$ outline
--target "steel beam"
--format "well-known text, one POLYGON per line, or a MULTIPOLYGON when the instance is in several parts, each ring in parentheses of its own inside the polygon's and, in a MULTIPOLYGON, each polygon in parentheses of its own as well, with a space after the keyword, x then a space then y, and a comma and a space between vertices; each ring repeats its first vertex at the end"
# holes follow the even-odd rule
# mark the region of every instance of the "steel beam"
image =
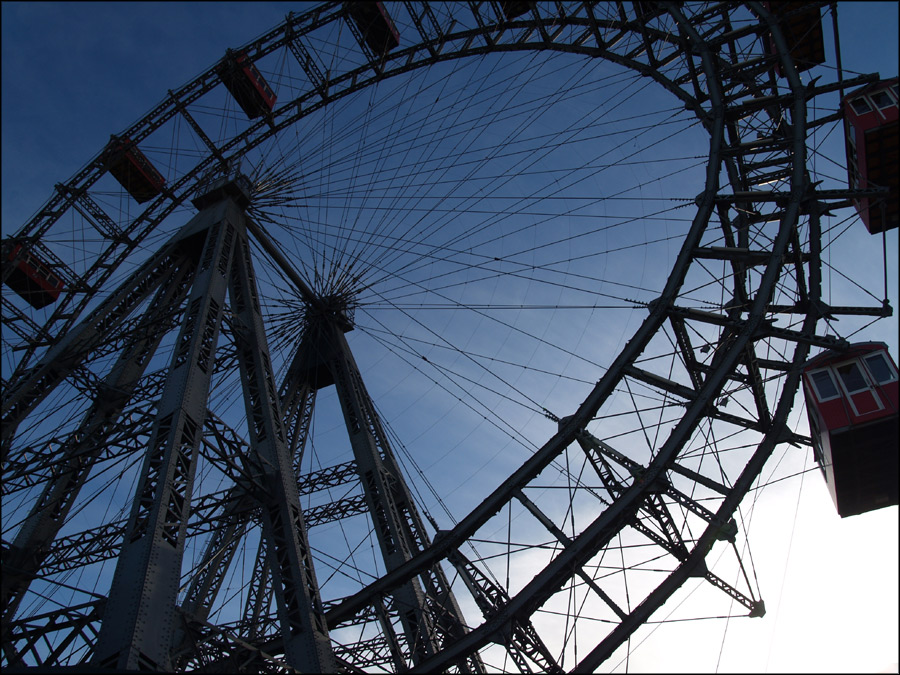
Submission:
POLYGON ((325 621, 303 514, 301 509, 292 460, 288 453, 281 409, 275 386, 246 231, 240 227, 236 245, 234 270, 230 280, 234 336, 240 368, 250 443, 252 451, 248 466, 261 488, 252 493, 260 505, 274 591, 278 606, 286 659, 289 665, 303 672, 335 672, 335 663, 325 621))
POLYGON ((191 291, 186 315, 176 343, 132 509, 125 539, 113 579, 93 662, 99 668, 171 670, 170 653, 177 623, 176 600, 197 455, 206 412, 209 387, 236 234, 243 215, 230 199, 203 210, 185 227, 188 232, 206 232, 206 238, 191 291))
POLYGON ((184 243, 177 236, 147 261, 83 321, 58 341, 37 364, 8 391, 4 393, 2 405, 3 418, 2 429, 2 455, 5 460, 16 429, 21 420, 28 414, 98 346, 105 340, 110 330, 120 324, 153 292, 158 288, 160 282, 181 259, 184 243))
MULTIPOLYGON (((386 568, 391 571, 406 562, 428 545, 426 530, 413 501, 344 335, 346 324, 340 325, 339 312, 311 306, 308 311, 306 332, 294 363, 297 377, 317 387, 335 384, 364 492, 386 568)), ((437 652, 443 643, 461 637, 465 632, 462 616, 441 566, 437 563, 422 571, 422 575, 408 581, 392 593, 394 605, 403 626, 408 658, 416 663, 437 652)), ((476 656, 456 664, 462 669, 480 671, 483 667, 476 656)))
POLYGON ((166 323, 162 321, 171 304, 181 304, 193 274, 194 263, 186 256, 158 281, 160 288, 140 322, 137 335, 123 352, 97 392, 95 400, 79 427, 71 433, 58 453, 59 470, 54 473, 19 530, 11 546, 3 555, 2 607, 4 624, 10 620, 30 582, 39 569, 97 459, 106 448, 110 436, 115 433, 119 415, 133 394, 144 371, 163 336, 163 332, 152 329, 166 323))

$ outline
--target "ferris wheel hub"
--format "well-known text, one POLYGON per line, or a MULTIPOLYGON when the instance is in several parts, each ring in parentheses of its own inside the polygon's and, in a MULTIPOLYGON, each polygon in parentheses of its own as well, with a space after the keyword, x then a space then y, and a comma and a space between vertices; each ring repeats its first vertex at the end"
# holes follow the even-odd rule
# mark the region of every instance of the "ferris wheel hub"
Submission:
POLYGON ((321 327, 327 324, 333 324, 344 333, 354 330, 354 315, 356 303, 353 292, 336 292, 338 293, 321 294, 317 296, 316 301, 307 303, 303 318, 305 327, 317 326, 321 327))
POLYGON ((203 177, 198 183, 196 190, 196 196, 192 199, 192 203, 199 211, 204 208, 227 197, 232 199, 242 209, 246 209, 249 205, 251 200, 252 184, 249 178, 238 168, 224 172, 215 171, 203 177))

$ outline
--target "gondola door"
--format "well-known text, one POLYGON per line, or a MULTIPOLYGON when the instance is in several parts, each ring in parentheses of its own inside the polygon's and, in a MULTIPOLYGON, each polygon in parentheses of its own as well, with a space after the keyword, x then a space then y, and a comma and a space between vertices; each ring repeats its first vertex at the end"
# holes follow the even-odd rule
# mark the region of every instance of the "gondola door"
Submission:
POLYGON ((834 366, 839 378, 840 385, 847 399, 850 403, 854 417, 863 417, 868 414, 883 410, 884 406, 877 392, 872 386, 867 375, 860 366, 859 361, 856 359, 834 366))

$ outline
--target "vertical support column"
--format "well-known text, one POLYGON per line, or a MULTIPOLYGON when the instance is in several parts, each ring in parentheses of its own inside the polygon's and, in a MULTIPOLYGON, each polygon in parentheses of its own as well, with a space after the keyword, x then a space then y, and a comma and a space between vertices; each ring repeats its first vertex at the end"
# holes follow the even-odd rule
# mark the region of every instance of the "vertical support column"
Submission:
POLYGON ((142 471, 93 658, 96 667, 126 670, 171 670, 170 656, 177 620, 176 602, 196 461, 206 410, 214 356, 231 265, 236 226, 243 216, 233 202, 227 200, 204 209, 187 227, 208 232, 184 320, 177 340, 142 471))
POLYGON ((159 280, 161 287, 138 325, 135 334, 107 376, 96 398, 77 430, 70 434, 61 451, 63 456, 60 466, 65 467, 49 481, 16 536, 10 549, 4 552, 2 583, 2 601, 4 624, 11 620, 35 573, 39 570, 53 540, 62 526, 79 492, 106 443, 107 438, 115 430, 119 415, 131 396, 150 359, 163 336, 166 315, 182 302, 193 273, 193 262, 186 257, 159 280))
MULTIPOLYGON (((395 569, 411 558, 416 549, 399 512, 396 490, 397 484, 390 472, 384 467, 376 438, 369 426, 358 387, 354 387, 355 362, 341 330, 333 323, 321 325, 320 353, 325 353, 330 345, 333 352, 329 362, 364 491, 368 507, 387 571, 395 569)), ((414 578, 393 592, 393 605, 399 616, 407 644, 407 657, 414 664, 426 659, 441 649, 435 634, 434 618, 427 608, 426 598, 419 579, 414 578)))
MULTIPOLYGON (((325 355, 335 383, 367 501, 386 568, 390 571, 398 567, 429 545, 425 528, 388 442, 342 330, 334 321, 325 321, 319 327, 318 354, 325 355)), ((439 651, 443 641, 459 638, 465 634, 464 621, 443 570, 436 564, 423 573, 421 579, 413 579, 395 591, 393 597, 410 651, 408 657, 416 663, 439 651)), ((476 656, 457 664, 461 672, 483 672, 483 666, 476 656)))
POLYGON ((272 594, 270 567, 266 547, 265 538, 261 537, 258 545, 258 549, 250 582, 243 617, 248 627, 247 634, 250 639, 255 638, 259 633, 259 619, 268 613, 272 594))
POLYGON ((206 545, 203 558, 198 566, 199 570, 188 589, 181 606, 182 612, 192 620, 206 621, 213 603, 221 587, 225 576, 246 529, 247 519, 242 517, 242 512, 248 509, 247 499, 233 497, 224 510, 224 517, 220 519, 221 525, 213 530, 206 545))
MULTIPOLYGON (((291 363, 281 389, 280 398, 288 436, 288 442, 296 474, 300 475, 303 453, 309 430, 318 389, 334 384, 333 376, 325 364, 330 354, 328 339, 322 340, 322 331, 327 329, 327 324, 314 323, 307 332, 291 363)), ((382 601, 375 604, 375 612, 388 644, 393 664, 398 673, 408 668, 407 656, 402 648, 390 616, 382 601)), ((244 617, 251 617, 248 598, 248 609, 244 617)))
POLYGON ((297 481, 287 447, 280 405, 276 390, 263 326, 248 242, 242 227, 237 241, 236 262, 230 282, 234 320, 233 329, 242 381, 252 455, 249 464, 262 488, 254 495, 262 506, 263 531, 266 537, 274 592, 277 602, 286 659, 291 666, 302 672, 335 672, 336 666, 331 647, 298 494, 297 481))
MULTIPOLYGON (((224 514, 218 521, 222 524, 213 530, 206 545, 203 558, 197 567, 198 571, 193 579, 181 604, 181 613, 186 621, 204 622, 208 619, 211 607, 221 588, 228 570, 238 549, 246 529, 248 519, 245 515, 249 508, 249 498, 234 495, 231 499, 226 498, 227 502, 223 508, 224 514)), ((173 670, 183 671, 193 654, 202 664, 202 655, 196 645, 192 645, 193 639, 190 628, 185 622, 176 629, 173 644, 173 670)))
POLYGON ((315 387, 307 381, 296 377, 296 368, 290 368, 279 397, 281 402, 286 429, 288 452, 291 458, 296 476, 300 474, 300 469, 311 422, 317 391, 315 387))

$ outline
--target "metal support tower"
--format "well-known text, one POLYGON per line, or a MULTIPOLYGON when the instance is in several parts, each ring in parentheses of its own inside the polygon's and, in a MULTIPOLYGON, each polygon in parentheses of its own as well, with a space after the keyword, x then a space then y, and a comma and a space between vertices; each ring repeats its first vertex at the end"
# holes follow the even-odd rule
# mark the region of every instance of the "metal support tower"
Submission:
MULTIPOLYGON (((235 342, 248 423, 249 452, 240 458, 250 480, 234 489, 231 503, 252 504, 261 515, 287 664, 307 672, 328 672, 335 669, 294 475, 268 353, 246 231, 247 181, 241 176, 225 176, 201 189, 202 209, 185 227, 74 331, 37 369, 43 378, 61 378, 145 298, 156 293, 140 319, 131 344, 124 349, 80 427, 64 444, 67 470, 50 481, 6 556, 3 590, 4 616, 11 618, 86 477, 104 445, 103 436, 109 433, 171 321, 165 320, 186 296, 187 304, 166 376, 111 588, 91 662, 101 668, 168 670, 173 667, 172 652, 185 637, 185 624, 202 620, 219 586, 210 574, 196 578, 186 601, 179 608, 177 598, 195 473, 221 324, 230 298, 230 329, 235 342)), ((240 534, 238 526, 218 533, 232 536, 229 547, 240 534)), ((209 545, 222 547, 221 535, 209 545)), ((23 398, 22 407, 34 404, 23 398)))
MULTIPOLYGON (((201 646, 211 641, 206 621, 242 537, 254 517, 264 526, 253 584, 243 616, 247 635, 253 637, 265 620, 274 596, 281 628, 280 645, 288 665, 305 672, 328 672, 353 665, 332 652, 299 498, 298 473, 318 390, 335 384, 355 459, 349 470, 357 473, 365 494, 362 509, 369 512, 387 571, 395 570, 431 543, 344 335, 353 325, 347 297, 319 297, 294 277, 307 304, 303 337, 280 390, 276 390, 249 248, 248 230, 266 249, 275 250, 263 231, 247 217, 249 183, 236 173, 202 183, 195 201, 200 212, 112 294, 32 371, 32 379, 63 381, 114 328, 139 311, 135 327, 77 431, 71 433, 62 446, 65 469, 49 481, 9 550, 4 552, 3 611, 7 625, 45 561, 79 491, 102 454, 106 438, 124 424, 119 415, 135 392, 166 332, 181 324, 163 383, 109 596, 93 610, 103 616, 90 660, 98 668, 168 670, 206 662, 224 651, 201 646), (218 527, 210 537, 201 563, 179 605, 182 567, 198 457, 205 429, 217 423, 207 408, 216 359, 216 348, 226 314, 241 376, 250 450, 237 454, 236 484, 216 507, 218 527)), ((466 633, 462 614, 443 569, 436 563, 398 589, 375 610, 395 668, 404 671, 466 633)), ((456 664, 461 672, 485 672, 479 657, 473 654, 456 664)), ((40 402, 24 394, 10 409, 19 416, 40 402)))
MULTIPOLYGON (((309 410, 316 391, 333 384, 336 388, 365 498, 387 572, 396 569, 430 544, 423 522, 404 479, 344 334, 352 329, 349 298, 336 295, 311 301, 307 307, 303 337, 285 383, 286 408, 297 411, 299 433, 292 443, 302 448, 308 426, 309 410)), ((442 644, 465 634, 462 614, 442 568, 434 564, 393 592, 390 615, 398 618, 400 626, 399 636, 387 612, 379 612, 379 619, 388 639, 396 666, 401 670, 439 651, 442 644)), ((462 672, 485 672, 476 655, 457 664, 462 672)))
MULTIPOLYGON (((735 547, 734 513, 778 444, 810 442, 786 427, 810 347, 841 348, 843 341, 816 328, 822 317, 891 315, 890 305, 834 307, 822 302, 822 215, 867 195, 859 190, 821 189, 811 179, 807 160, 810 131, 840 119, 819 96, 872 82, 877 76, 801 81, 782 19, 763 3, 517 3, 445 3, 435 12, 428 3, 403 2, 403 48, 376 58, 357 29, 351 3, 328 3, 294 16, 247 47, 248 60, 299 69, 266 120, 208 135, 194 116, 221 104, 222 77, 210 68, 153 109, 128 132, 134 141, 198 160, 173 165, 171 185, 143 210, 104 211, 109 171, 101 153, 68 181, 1 251, 5 263, 32 253, 65 283, 57 302, 36 314, 16 300, 2 303, 13 371, 4 374, 0 452, 13 541, 3 540, 2 604, 4 666, 216 671, 483 671, 495 645, 503 645, 522 672, 594 672, 691 577, 704 578, 757 617, 765 610, 745 572, 738 588, 712 573, 705 560, 713 545, 735 547), (526 50, 608 61, 651 80, 674 97, 709 136, 707 170, 683 204, 693 212, 666 280, 635 302, 648 310, 639 327, 574 405, 565 402, 560 427, 451 528, 429 539, 347 341, 354 296, 312 291, 247 213, 249 186, 238 174, 217 174, 193 199, 200 214, 146 259, 152 237, 167 232, 203 173, 228 158, 257 157, 259 147, 282 146, 259 167, 265 176, 307 158, 305 145, 287 142, 322 109, 387 79, 457 59, 526 50), (384 564, 350 596, 321 599, 306 530, 317 525, 368 512, 384 564), (247 238, 268 255, 255 258, 262 278, 289 278, 305 304, 304 331, 280 387, 276 389, 247 238), (501 561, 464 556, 504 512, 509 545, 517 516, 534 527, 522 546, 552 544, 543 567, 499 583, 491 574, 501 561), (299 474, 319 390, 335 384, 354 460, 299 474), (659 556, 658 583, 635 603, 591 563, 632 536, 659 556), (136 484, 131 510, 94 524, 80 510, 108 488, 97 477, 116 463, 135 459, 136 484), (584 475, 566 485, 571 504, 591 501, 586 519, 563 518, 543 489, 544 472, 573 456, 586 463, 584 475), (570 614, 571 630, 538 632, 537 612, 552 609, 561 589, 597 609, 570 614), (617 396, 638 386, 647 394, 615 422, 630 432, 645 431, 646 446, 606 432, 605 416, 617 396), (444 564, 453 567, 484 616, 467 626, 450 590, 444 564), (301 510, 304 495, 357 481, 360 494, 301 510), (76 232, 97 243, 97 254, 65 261, 53 251, 76 232), (209 393, 222 381, 235 387, 223 404, 209 393), (209 468, 228 488, 211 493, 203 473, 209 468), (230 603, 229 583, 239 572, 244 596, 230 603), (169 134, 171 119, 186 121, 195 134, 169 134), (226 418, 244 402, 239 430, 226 418), (668 415, 647 426, 661 399, 668 415), (348 23, 356 39, 332 41, 348 23), (72 410, 59 429, 46 428, 72 410)), ((369 241, 419 257, 419 243, 447 251, 438 209, 398 247, 393 225, 368 229, 369 241)), ((267 182, 278 205, 309 198, 307 175, 267 182)), ((360 194, 388 179, 378 173, 353 180, 360 194)), ((446 198, 442 181, 423 181, 424 198, 446 198)), ((476 254, 502 264, 507 253, 488 245, 476 254)), ((324 256, 351 251, 324 243, 324 256)), ((279 304, 280 288, 259 290, 279 304)), ((384 273, 408 284, 399 266, 384 273)), ((288 303, 265 313, 275 322, 288 303)), ((635 568, 622 557, 622 580, 635 568)), ((309 201, 327 208, 331 193, 309 201)))
POLYGON ((164 333, 158 327, 171 322, 172 306, 181 306, 194 271, 195 261, 189 254, 178 256, 178 264, 169 267, 150 306, 140 321, 135 339, 120 355, 115 365, 103 383, 98 396, 86 414, 77 431, 67 437, 61 450, 63 470, 47 483, 5 556, 2 580, 2 612, 5 621, 11 620, 16 611, 30 580, 39 570, 90 471, 115 428, 120 413, 135 389, 164 333))

